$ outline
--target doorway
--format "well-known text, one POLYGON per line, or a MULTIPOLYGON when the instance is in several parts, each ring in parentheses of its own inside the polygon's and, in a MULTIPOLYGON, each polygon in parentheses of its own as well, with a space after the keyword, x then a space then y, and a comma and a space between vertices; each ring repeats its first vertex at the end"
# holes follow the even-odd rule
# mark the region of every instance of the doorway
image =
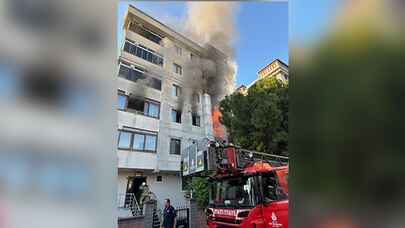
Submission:
POLYGON ((139 202, 142 192, 141 187, 143 183, 146 183, 146 177, 142 176, 136 176, 134 177, 128 177, 127 189, 126 191, 127 195, 133 195, 136 200, 136 202, 139 202))

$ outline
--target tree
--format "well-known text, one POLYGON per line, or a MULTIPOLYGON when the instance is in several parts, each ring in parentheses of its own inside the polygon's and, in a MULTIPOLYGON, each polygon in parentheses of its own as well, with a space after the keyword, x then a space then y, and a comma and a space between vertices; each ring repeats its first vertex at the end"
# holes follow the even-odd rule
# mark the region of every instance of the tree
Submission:
POLYGON ((229 136, 229 141, 244 148, 269 153, 283 155, 288 155, 288 83, 285 83, 273 77, 269 77, 261 80, 248 89, 248 93, 244 95, 240 93, 235 93, 228 96, 220 102, 221 122, 227 129, 229 136))
POLYGON ((193 177, 189 187, 191 188, 193 192, 193 196, 196 200, 198 205, 202 208, 204 208, 208 205, 209 197, 209 187, 210 183, 208 181, 208 177, 193 177))

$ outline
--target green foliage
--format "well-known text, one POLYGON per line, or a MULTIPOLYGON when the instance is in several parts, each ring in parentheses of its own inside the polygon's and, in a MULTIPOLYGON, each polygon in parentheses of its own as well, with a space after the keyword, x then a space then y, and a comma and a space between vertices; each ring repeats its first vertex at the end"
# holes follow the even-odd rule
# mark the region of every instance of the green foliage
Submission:
POLYGON ((222 116, 221 121, 226 127, 230 137, 230 141, 244 148, 268 153, 277 154, 288 155, 288 84, 280 81, 272 77, 257 82, 254 86, 250 87, 247 95, 236 93, 226 97, 220 104, 220 109, 222 116))
POLYGON ((193 177, 189 187, 191 188, 193 192, 193 196, 196 200, 198 205, 203 208, 204 208, 208 205, 209 195, 209 186, 208 177, 193 177))

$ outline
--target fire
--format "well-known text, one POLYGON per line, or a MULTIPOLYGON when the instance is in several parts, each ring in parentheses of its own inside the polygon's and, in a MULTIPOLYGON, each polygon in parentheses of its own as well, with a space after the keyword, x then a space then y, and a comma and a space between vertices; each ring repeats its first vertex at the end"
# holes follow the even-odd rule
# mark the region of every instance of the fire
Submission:
POLYGON ((214 136, 218 138, 225 139, 226 139, 226 132, 225 128, 221 123, 220 121, 221 113, 219 109, 219 108, 218 104, 217 106, 214 106, 212 110, 212 114, 213 130, 214 136))

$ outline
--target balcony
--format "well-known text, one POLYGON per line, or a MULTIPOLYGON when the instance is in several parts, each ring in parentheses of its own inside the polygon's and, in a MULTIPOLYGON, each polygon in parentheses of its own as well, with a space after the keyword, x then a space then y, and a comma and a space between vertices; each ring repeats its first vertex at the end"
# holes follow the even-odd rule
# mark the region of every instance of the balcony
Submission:
POLYGON ((126 40, 124 46, 124 51, 138 57, 155 65, 162 67, 164 62, 163 56, 148 48, 140 44, 138 44, 131 40, 127 39, 126 40))

